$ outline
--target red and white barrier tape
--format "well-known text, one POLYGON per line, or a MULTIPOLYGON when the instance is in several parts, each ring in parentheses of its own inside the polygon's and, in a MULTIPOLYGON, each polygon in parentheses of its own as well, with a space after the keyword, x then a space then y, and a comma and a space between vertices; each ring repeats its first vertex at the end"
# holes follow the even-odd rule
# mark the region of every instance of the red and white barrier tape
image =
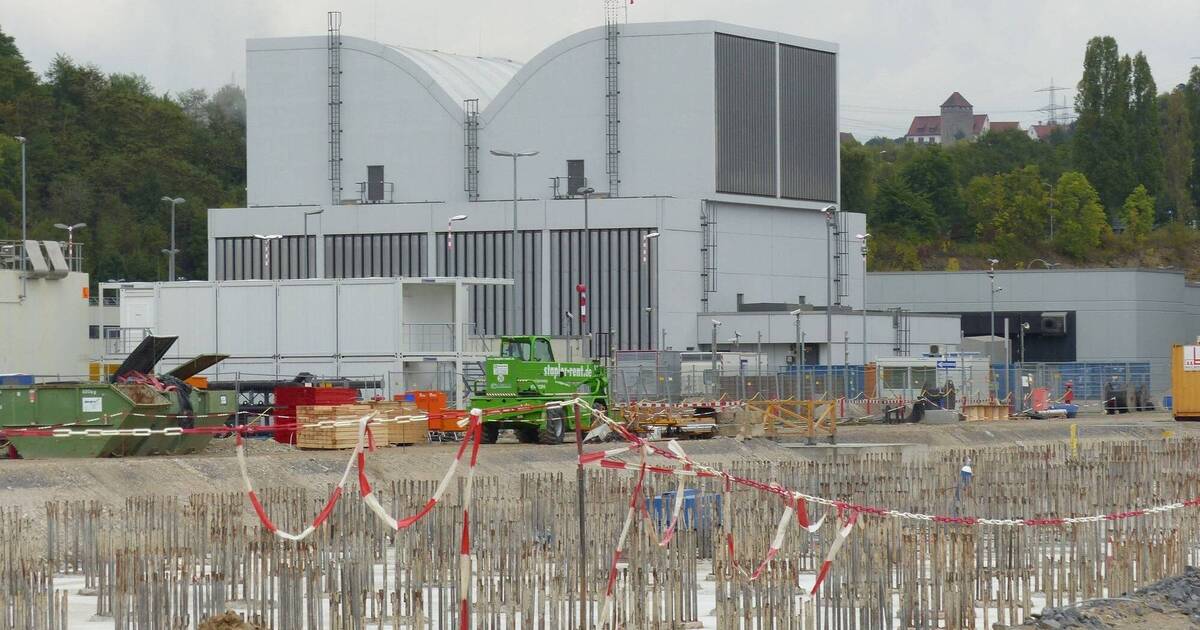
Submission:
POLYGON ((372 416, 360 417, 356 443, 352 453, 341 477, 323 508, 310 524, 297 535, 279 529, 268 516, 254 489, 248 472, 244 450, 244 441, 240 432, 236 437, 236 446, 237 460, 247 495, 259 518, 265 528, 277 537, 296 542, 304 540, 327 520, 343 492, 351 471, 357 462, 364 446, 364 439, 367 429, 367 425, 372 416))
POLYGON ((726 408, 741 407, 745 405, 745 401, 723 400, 715 401, 699 401, 674 403, 647 401, 638 401, 622 406, 629 407, 651 409, 684 409, 707 408, 722 409, 726 408))
MULTIPOLYGON (((984 525, 1016 527, 1060 526, 1122 520, 1200 506, 1200 497, 1150 507, 1090 516, 1034 518, 986 518, 970 516, 951 516, 909 512, 860 504, 796 492, 774 485, 736 476, 718 469, 700 464, 689 457, 684 457, 654 444, 631 433, 600 410, 591 407, 584 401, 578 399, 570 403, 581 405, 590 410, 595 418, 599 418, 630 443, 629 449, 643 447, 658 455, 684 464, 686 469, 647 465, 646 470, 651 473, 723 478, 729 482, 785 497, 792 502, 800 500, 810 503, 872 516, 973 526, 984 525)), ((606 459, 609 452, 622 452, 617 449, 610 449, 602 454, 586 453, 581 460, 585 463, 600 461, 603 468, 616 469, 628 468, 623 461, 606 459)))
POLYGON ((815 595, 826 577, 832 565, 834 559, 851 532, 858 518, 859 512, 855 511, 851 511, 845 523, 838 531, 837 535, 826 556, 818 572, 816 580, 813 587, 810 592, 810 595, 815 595))
POLYGON ((641 461, 639 476, 631 494, 627 514, 612 559, 604 599, 599 618, 598 627, 604 627, 608 619, 612 616, 615 603, 613 597, 614 589, 618 573, 618 565, 622 557, 625 544, 637 509, 646 471, 645 458, 647 454, 647 450, 644 446, 640 449, 641 461))
POLYGON ((418 512, 402 519, 391 516, 374 495, 373 489, 365 473, 365 462, 360 459, 358 474, 361 498, 374 513, 390 528, 397 531, 407 529, 430 513, 440 500, 452 481, 468 445, 472 444, 472 450, 468 475, 469 480, 473 478, 480 440, 482 412, 474 408, 470 413, 470 418, 465 438, 460 442, 455 456, 433 494, 418 512))
MULTIPOLYGON (((71 424, 36 427, 14 427, 0 429, 0 437, 90 437, 94 438, 125 437, 176 436, 200 434, 225 434, 231 432, 244 433, 248 432, 262 433, 343 427, 356 425, 359 421, 359 416, 340 416, 334 419, 321 420, 313 423, 257 426, 249 424, 232 427, 221 425, 217 426, 201 427, 126 428, 105 429, 101 428, 72 428, 71 424)), ((401 415, 386 417, 373 416, 370 425, 404 424, 428 421, 429 415, 401 415)))

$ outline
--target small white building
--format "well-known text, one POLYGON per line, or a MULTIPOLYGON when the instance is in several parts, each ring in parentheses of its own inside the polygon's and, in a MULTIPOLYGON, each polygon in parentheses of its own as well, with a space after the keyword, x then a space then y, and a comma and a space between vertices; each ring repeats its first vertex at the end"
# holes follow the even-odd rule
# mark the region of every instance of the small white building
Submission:
POLYGON ((106 341, 106 360, 120 362, 146 335, 175 336, 179 339, 159 365, 164 372, 200 354, 226 354, 231 356, 205 373, 209 378, 224 380, 287 380, 304 371, 322 377, 378 378, 392 394, 415 389, 435 389, 452 392, 461 406, 463 365, 479 362, 499 349, 494 340, 483 337, 469 320, 471 288, 510 285, 511 279, 424 277, 420 278, 312 279, 301 280, 100 284, 102 292, 116 288, 120 293, 121 338, 106 341))

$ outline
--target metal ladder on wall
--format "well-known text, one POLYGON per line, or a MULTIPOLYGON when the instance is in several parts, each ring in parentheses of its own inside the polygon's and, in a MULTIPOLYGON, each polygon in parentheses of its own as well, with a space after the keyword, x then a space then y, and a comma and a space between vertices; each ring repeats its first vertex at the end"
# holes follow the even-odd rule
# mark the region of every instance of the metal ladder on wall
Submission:
POLYGON ((465 99, 464 104, 465 117, 464 124, 464 189, 468 194, 469 201, 479 201, 479 186, 478 182, 479 166, 478 158, 479 152, 479 122, 478 99, 465 99))
POLYGON ((893 321, 894 340, 893 349, 894 356, 911 356, 911 327, 909 311, 899 307, 891 309, 893 321))
POLYGON ((619 124, 619 85, 618 74, 620 61, 618 44, 620 35, 619 22, 624 0, 605 0, 606 56, 607 71, 606 76, 606 120, 607 124, 606 137, 607 150, 606 159, 606 169, 609 179, 608 197, 619 197, 619 140, 618 136, 619 124))
POLYGON ((342 161, 341 138, 342 131, 340 107, 342 103, 340 92, 342 72, 340 58, 342 42, 340 33, 342 14, 338 11, 328 12, 328 33, 327 38, 328 60, 328 112, 329 134, 329 178, 331 189, 331 204, 340 204, 342 199, 342 161))
POLYGON ((702 203, 700 219, 702 238, 701 254, 702 258, 701 274, 702 284, 702 312, 709 312, 709 295, 717 291, 717 268, 716 264, 717 246, 717 225, 716 206, 711 202, 706 201, 702 203))
POLYGON ((847 222, 848 217, 843 211, 835 214, 836 219, 834 237, 834 305, 844 305, 844 301, 848 296, 849 283, 848 278, 849 244, 847 222))

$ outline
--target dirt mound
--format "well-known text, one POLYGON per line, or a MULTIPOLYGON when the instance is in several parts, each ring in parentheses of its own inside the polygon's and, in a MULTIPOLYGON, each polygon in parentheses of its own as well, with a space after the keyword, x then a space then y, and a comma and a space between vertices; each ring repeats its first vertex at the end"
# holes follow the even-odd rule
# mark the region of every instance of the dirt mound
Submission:
POLYGON ((1092 629, 1122 628, 1154 630, 1173 630, 1200 627, 1200 569, 1188 566, 1183 575, 1164 579, 1125 596, 1086 601, 1071 607, 1044 609, 1038 619, 1030 621, 1020 628, 1059 629, 1087 628, 1092 629))
POLYGON ((262 626, 257 625, 246 622, 239 614, 233 611, 228 611, 220 615, 210 617, 202 620, 199 626, 199 630, 263 630, 262 626))

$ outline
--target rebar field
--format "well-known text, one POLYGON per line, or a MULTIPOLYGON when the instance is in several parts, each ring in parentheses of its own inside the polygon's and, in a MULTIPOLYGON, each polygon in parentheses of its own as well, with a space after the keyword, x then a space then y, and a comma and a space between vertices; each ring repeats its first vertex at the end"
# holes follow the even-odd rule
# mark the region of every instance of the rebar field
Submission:
MULTIPOLYGON (((75 501, 46 503, 45 513, 0 512, 0 627, 36 630, 68 628, 189 629, 230 609, 264 629, 453 628, 466 627, 494 629, 598 627, 611 569, 616 571, 611 610, 603 617, 611 628, 982 628, 1021 623, 1043 607, 1115 595, 1183 571, 1198 560, 1200 457, 1195 439, 1091 443, 1073 454, 1069 446, 1009 447, 937 452, 914 463, 889 454, 825 462, 745 462, 726 467, 727 472, 790 490, 878 510, 788 502, 780 496, 711 478, 648 474, 633 503, 636 514, 618 563, 613 558, 639 474, 638 460, 625 456, 629 469, 588 470, 585 491, 585 525, 581 540, 574 475, 547 473, 476 477, 471 492, 470 563, 460 561, 465 480, 461 480, 423 520, 400 532, 388 527, 363 501, 338 501, 324 524, 303 542, 284 541, 263 527, 244 493, 137 497, 117 506, 75 501), (786 528, 777 553, 770 551, 789 507, 803 526, 786 528), (679 487, 685 492, 673 534, 667 535, 679 487), (833 557, 826 580, 811 593, 825 558, 833 557), (587 592, 580 598, 581 543, 587 592), (1083 522, 1061 523, 1058 518, 1103 515, 1083 522), (974 518, 1022 520, 981 524, 974 518), (466 585, 468 606, 459 606, 466 585)), ((327 502, 322 492, 267 487, 257 496, 279 528, 302 529, 327 502)), ((389 514, 417 514, 434 490, 434 481, 379 480, 373 492, 389 514)))

